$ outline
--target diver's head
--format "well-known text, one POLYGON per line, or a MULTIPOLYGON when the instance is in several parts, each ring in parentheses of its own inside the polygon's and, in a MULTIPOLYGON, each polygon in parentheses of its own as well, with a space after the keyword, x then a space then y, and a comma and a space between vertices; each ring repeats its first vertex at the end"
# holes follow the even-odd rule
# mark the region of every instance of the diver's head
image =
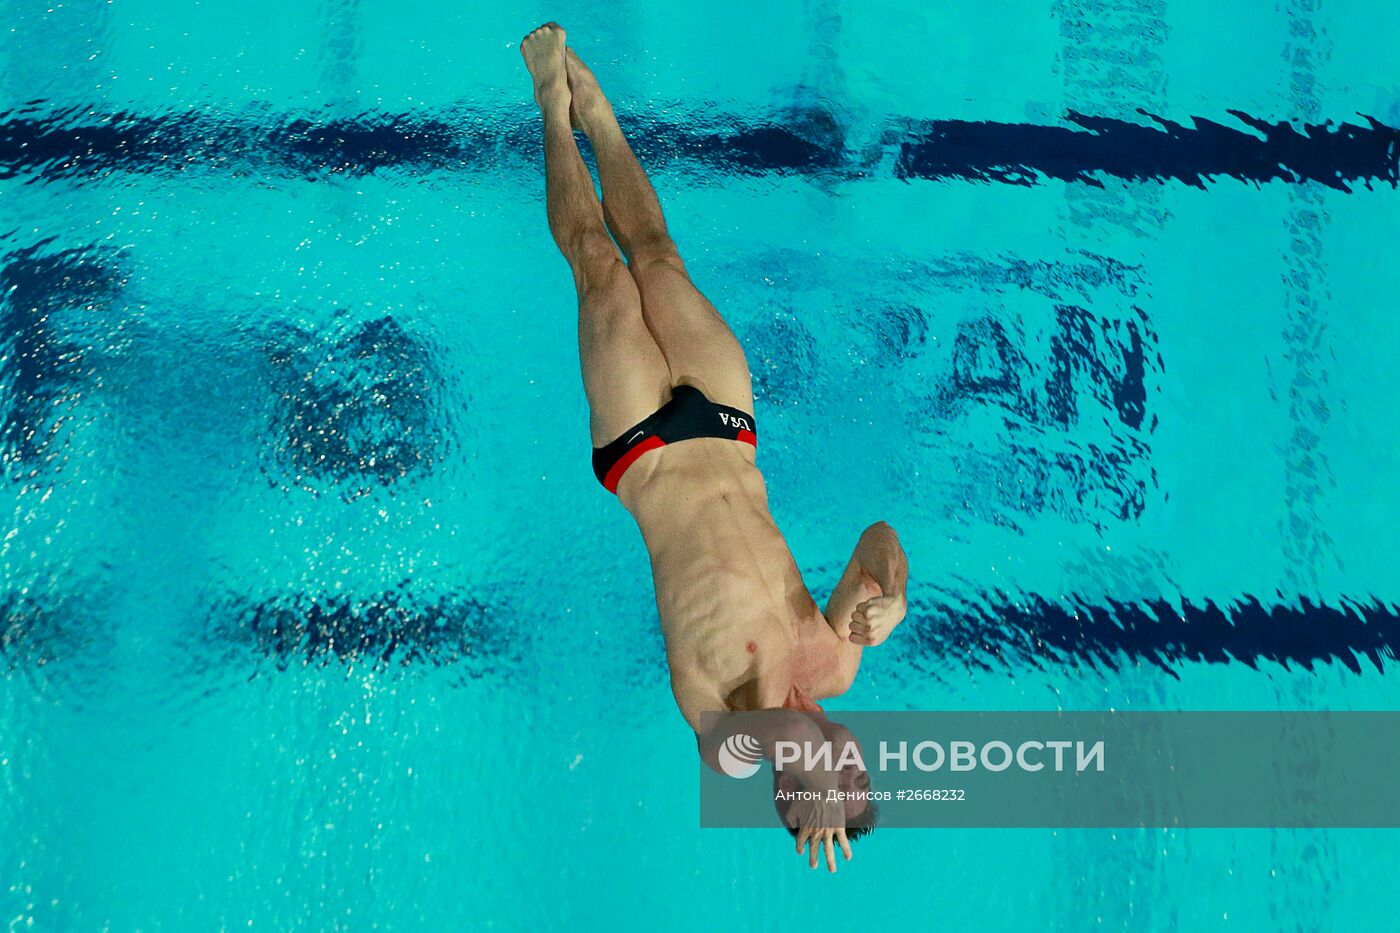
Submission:
MULTIPOLYGON (((822 723, 823 735, 832 748, 832 762, 843 764, 837 773, 837 789, 842 793, 845 818, 846 839, 852 841, 873 832, 878 820, 878 808, 867 798, 872 785, 868 771, 853 758, 865 759, 853 734, 843 725, 827 720, 822 723), (854 746, 859 756, 842 755, 848 745, 854 746)), ((803 788, 802 782, 793 770, 779 770, 776 766, 773 771, 773 793, 775 809, 784 827, 796 838, 799 831, 793 805, 796 799, 795 793, 803 788)))

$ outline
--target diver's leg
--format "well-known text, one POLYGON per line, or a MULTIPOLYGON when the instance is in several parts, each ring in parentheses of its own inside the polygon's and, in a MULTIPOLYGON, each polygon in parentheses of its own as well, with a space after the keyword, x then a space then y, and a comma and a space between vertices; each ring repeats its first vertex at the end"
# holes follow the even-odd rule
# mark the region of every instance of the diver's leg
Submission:
POLYGON ((588 136, 595 151, 603 194, 603 211, 608 228, 628 258, 629 270, 639 289, 645 320, 663 354, 674 382, 693 384, 718 403, 753 411, 751 380, 742 348, 722 318, 691 282, 667 229, 657 196, 623 134, 593 74, 570 49, 567 64, 574 121, 588 136))
POLYGON ((548 222, 556 243, 572 269, 579 302, 578 335, 583 380, 591 411, 592 445, 603 446, 655 411, 669 397, 670 379, 666 363, 642 316, 639 294, 606 230, 592 180, 575 143, 570 122, 570 93, 565 79, 564 30, 552 22, 533 31, 522 40, 521 51, 535 84, 535 95, 543 117, 548 222))

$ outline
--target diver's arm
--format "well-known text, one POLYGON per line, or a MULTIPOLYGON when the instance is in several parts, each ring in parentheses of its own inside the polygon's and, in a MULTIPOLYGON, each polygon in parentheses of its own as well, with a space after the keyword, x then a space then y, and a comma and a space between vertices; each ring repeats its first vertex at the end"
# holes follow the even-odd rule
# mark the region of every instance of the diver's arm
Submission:
POLYGON ((907 558, 893 528, 887 522, 877 522, 864 530, 844 571, 833 592, 824 612, 825 619, 837 639, 840 662, 833 683, 824 686, 818 696, 838 695, 848 689, 859 667, 863 648, 881 644, 904 617, 907 607, 906 591, 908 571, 907 558))
MULTIPOLYGON (((867 576, 874 580, 880 591, 880 596, 894 600, 903 608, 906 604, 906 594, 908 574, 907 556, 893 527, 881 520, 870 526, 862 533, 854 556, 867 576)), ((900 621, 904 615, 901 607, 900 621)))
POLYGON ((827 605, 824 615, 834 634, 842 641, 855 646, 868 647, 881 644, 905 615, 908 567, 906 555, 893 528, 887 522, 878 522, 865 529, 827 605))

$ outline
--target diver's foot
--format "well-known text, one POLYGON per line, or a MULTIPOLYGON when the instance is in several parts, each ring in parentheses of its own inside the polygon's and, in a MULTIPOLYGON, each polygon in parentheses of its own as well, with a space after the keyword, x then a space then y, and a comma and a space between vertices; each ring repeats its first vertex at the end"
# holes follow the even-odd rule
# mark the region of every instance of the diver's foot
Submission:
POLYGON ((612 108, 592 71, 588 68, 571 48, 566 48, 567 81, 571 95, 570 108, 572 126, 591 136, 593 128, 602 125, 602 121, 614 119, 612 108))
POLYGON ((521 41, 520 50, 534 83, 534 96, 540 107, 568 100, 569 92, 564 54, 566 35, 564 29, 556 23, 550 22, 542 25, 525 36, 521 41))

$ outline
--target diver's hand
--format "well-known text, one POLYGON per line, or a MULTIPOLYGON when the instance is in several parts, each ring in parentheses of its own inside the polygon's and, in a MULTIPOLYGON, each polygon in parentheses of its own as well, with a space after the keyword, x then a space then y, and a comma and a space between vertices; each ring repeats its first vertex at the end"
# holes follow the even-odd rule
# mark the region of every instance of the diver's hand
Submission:
POLYGON ((864 601, 854 609, 849 626, 849 641, 853 644, 870 647, 881 645, 896 626, 904 619, 907 606, 903 596, 881 596, 864 601))
POLYGON ((820 800, 799 800, 794 804, 792 812, 797 816, 796 852, 800 855, 808 851, 810 868, 815 869, 825 847, 825 860, 829 871, 834 873, 836 869, 835 851, 838 843, 846 860, 850 860, 852 856, 844 827, 845 817, 844 807, 840 802, 820 800))

